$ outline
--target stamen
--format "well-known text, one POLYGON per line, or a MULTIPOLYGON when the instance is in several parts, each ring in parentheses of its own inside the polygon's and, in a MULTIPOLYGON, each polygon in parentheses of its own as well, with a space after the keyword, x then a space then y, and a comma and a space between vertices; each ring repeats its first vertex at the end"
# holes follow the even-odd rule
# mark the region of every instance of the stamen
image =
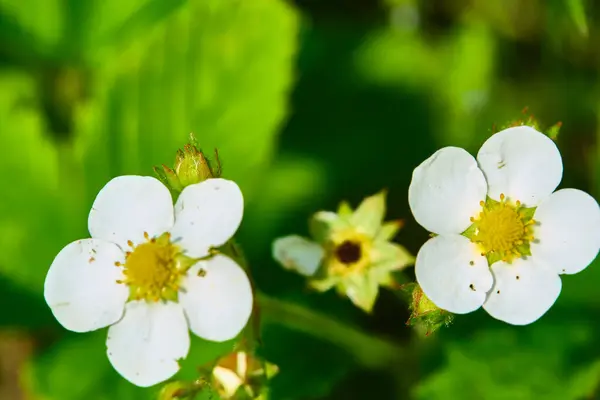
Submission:
POLYGON ((529 251, 529 244, 533 239, 532 226, 536 223, 527 212, 522 210, 522 203, 518 200, 513 203, 502 192, 499 202, 491 200, 487 203, 482 204, 482 210, 477 218, 470 218, 476 228, 470 231, 475 233, 470 237, 471 241, 479 245, 482 250, 481 255, 487 257, 490 264, 498 260, 502 260, 510 263, 513 259, 522 257, 524 252, 529 251))
POLYGON ((187 270, 194 262, 181 261, 186 259, 179 248, 170 241, 170 234, 164 234, 159 237, 150 238, 148 233, 144 231, 145 243, 134 245, 132 241, 127 242, 133 250, 125 252, 126 259, 125 263, 115 262, 115 266, 123 268, 122 273, 126 277, 117 283, 129 285, 130 290, 130 299, 144 300, 153 302, 176 299, 180 281, 187 270))

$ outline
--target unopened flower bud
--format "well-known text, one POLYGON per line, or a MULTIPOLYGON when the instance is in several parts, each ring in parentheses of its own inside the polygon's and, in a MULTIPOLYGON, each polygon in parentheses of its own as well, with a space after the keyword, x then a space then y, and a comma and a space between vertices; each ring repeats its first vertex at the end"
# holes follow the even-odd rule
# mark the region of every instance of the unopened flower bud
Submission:
POLYGON ((411 284, 403 285, 402 289, 409 297, 409 308, 412 312, 406 325, 415 326, 419 326, 425 328, 427 335, 431 334, 444 325, 449 326, 453 320, 454 316, 453 314, 436 306, 424 293, 421 288, 416 282, 411 284))
POLYGON ((217 151, 215 149, 215 158, 216 168, 213 168, 209 160, 198 146, 195 138, 193 134, 190 135, 190 143, 186 144, 183 149, 179 149, 176 154, 175 164, 172 169, 164 165, 160 167, 154 167, 154 170, 160 180, 176 194, 180 192, 187 186, 194 184, 199 183, 208 179, 220 177, 221 173, 220 164, 217 151))

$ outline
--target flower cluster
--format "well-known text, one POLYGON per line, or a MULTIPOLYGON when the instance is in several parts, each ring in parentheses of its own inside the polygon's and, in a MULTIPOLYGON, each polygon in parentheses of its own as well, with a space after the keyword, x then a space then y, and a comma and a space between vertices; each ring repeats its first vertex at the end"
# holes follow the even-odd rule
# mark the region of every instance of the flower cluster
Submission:
MULTIPOLYGON (((556 189, 562 178, 563 168, 560 153, 551 138, 528 126, 514 126, 492 135, 483 145, 475 158, 461 148, 446 147, 437 151, 414 170, 408 193, 410 208, 417 222, 433 234, 418 252, 416 259, 403 247, 391 241, 401 227, 400 221, 385 222, 386 192, 365 198, 354 211, 345 201, 336 212, 319 211, 310 220, 311 239, 293 234, 273 241, 273 257, 284 267, 307 277, 309 286, 318 291, 336 290, 366 312, 372 311, 381 286, 402 289, 409 294, 411 315, 408 324, 422 326, 430 333, 451 322, 454 314, 465 314, 483 307, 492 317, 519 326, 537 321, 554 303, 561 292, 561 274, 574 274, 589 266, 600 250, 600 206, 591 196, 577 189, 556 189), (417 283, 398 286, 393 274, 414 263, 417 283)), ((85 332, 108 327, 106 346, 109 361, 123 377, 137 386, 150 386, 174 377, 190 348, 190 330, 201 338, 218 342, 235 338, 244 329, 252 313, 254 294, 247 274, 237 262, 217 249, 230 242, 241 222, 245 203, 241 191, 235 182, 220 178, 220 163, 214 169, 201 151, 191 144, 177 154, 175 168, 156 169, 160 179, 138 176, 122 176, 112 179, 99 191, 88 217, 89 238, 70 243, 59 252, 49 268, 44 287, 44 296, 57 321, 70 331, 85 332)), ((267 382, 276 372, 271 364, 239 349, 211 364, 210 378, 189 383, 171 382, 161 393, 163 399, 191 396, 207 384, 224 399, 267 399, 267 382)))

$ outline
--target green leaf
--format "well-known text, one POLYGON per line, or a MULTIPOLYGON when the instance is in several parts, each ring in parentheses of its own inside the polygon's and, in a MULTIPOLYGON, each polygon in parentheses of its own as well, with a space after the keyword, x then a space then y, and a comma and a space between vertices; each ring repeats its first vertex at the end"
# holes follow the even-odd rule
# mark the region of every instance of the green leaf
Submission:
POLYGON ((0 170, 4 171, 0 186, 0 246, 0 271, 9 279, 27 289, 41 294, 46 270, 61 246, 80 238, 79 233, 87 213, 81 207, 81 189, 69 175, 70 159, 64 148, 56 146, 45 133, 45 124, 41 113, 30 104, 23 102, 23 98, 35 97, 35 82, 26 75, 17 73, 4 73, 0 78, 0 144, 4 154, 0 159, 0 170), (81 212, 81 216, 73 217, 81 212))
POLYGON ((589 33, 585 9, 583 0, 565 0, 568 11, 572 19, 580 34, 585 37, 588 37, 589 33))
POLYGON ((371 274, 354 274, 343 278, 337 287, 338 291, 341 295, 347 296, 356 306, 368 313, 371 313, 379 292, 379 283, 371 274))
POLYGON ((600 360, 598 360, 580 369, 574 374, 569 383, 570 389, 569 397, 573 399, 593 399, 600 386, 600 360))
POLYGON ((295 11, 282 1, 260 0, 250 3, 233 0, 209 1, 192 0, 172 13, 147 34, 137 37, 120 50, 119 57, 109 61, 102 70, 94 107, 82 116, 79 135, 86 138, 81 153, 87 171, 94 173, 93 163, 110 164, 111 173, 151 174, 151 166, 170 162, 181 145, 186 142, 190 132, 194 132, 202 149, 209 153, 214 148, 218 148, 225 178, 234 179, 239 183, 246 197, 250 196, 252 187, 260 181, 273 152, 278 127, 287 112, 286 97, 292 82, 292 69, 296 47, 297 21, 295 11), (97 158, 108 158, 108 162, 97 158))
POLYGON ((17 37, 19 43, 27 43, 37 47, 39 49, 57 46, 59 42, 62 38, 62 34, 65 24, 63 4, 63 0, 0 0, 0 13, 6 21, 9 21, 10 27, 5 24, 0 25, 0 35, 9 42, 14 42, 15 37, 9 34, 16 32, 23 33, 17 37))
POLYGON ((581 398, 568 395, 571 389, 567 383, 573 376, 573 356, 582 349, 590 345, 595 335, 588 325, 559 321, 558 325, 539 322, 533 325, 516 329, 506 326, 492 330, 479 328, 476 332, 446 343, 446 364, 419 383, 415 391, 417 399, 437 399, 458 398, 467 400, 486 399, 496 400, 507 399, 530 399, 537 398, 563 400, 575 400, 581 398), (473 371, 477 371, 476 375, 477 379, 473 379, 473 371))

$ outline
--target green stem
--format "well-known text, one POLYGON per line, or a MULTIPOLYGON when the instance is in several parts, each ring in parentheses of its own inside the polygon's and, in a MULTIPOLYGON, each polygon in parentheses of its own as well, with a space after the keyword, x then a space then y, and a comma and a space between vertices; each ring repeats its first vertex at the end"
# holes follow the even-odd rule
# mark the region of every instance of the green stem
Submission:
MULTIPOLYGON (((275 323, 297 331, 305 333, 336 345, 354 355, 357 361, 369 368, 378 368, 388 366, 397 362, 406 355, 406 351, 396 343, 367 334, 356 328, 334 319, 329 316, 296 304, 271 297, 259 292, 255 287, 255 301, 260 313, 254 315, 251 322, 254 326, 247 331, 251 342, 258 338, 261 324, 268 323, 275 323)), ((222 248, 225 253, 236 259, 249 274, 248 264, 242 249, 232 240, 222 248)))
POLYGON ((295 304, 270 297, 257 292, 257 301, 260 308, 260 315, 263 322, 278 324, 294 330, 302 332, 332 343, 354 355, 357 361, 369 368, 379 368, 389 366, 403 358, 406 353, 402 347, 390 341, 367 334, 356 328, 331 318, 331 317, 295 304))

